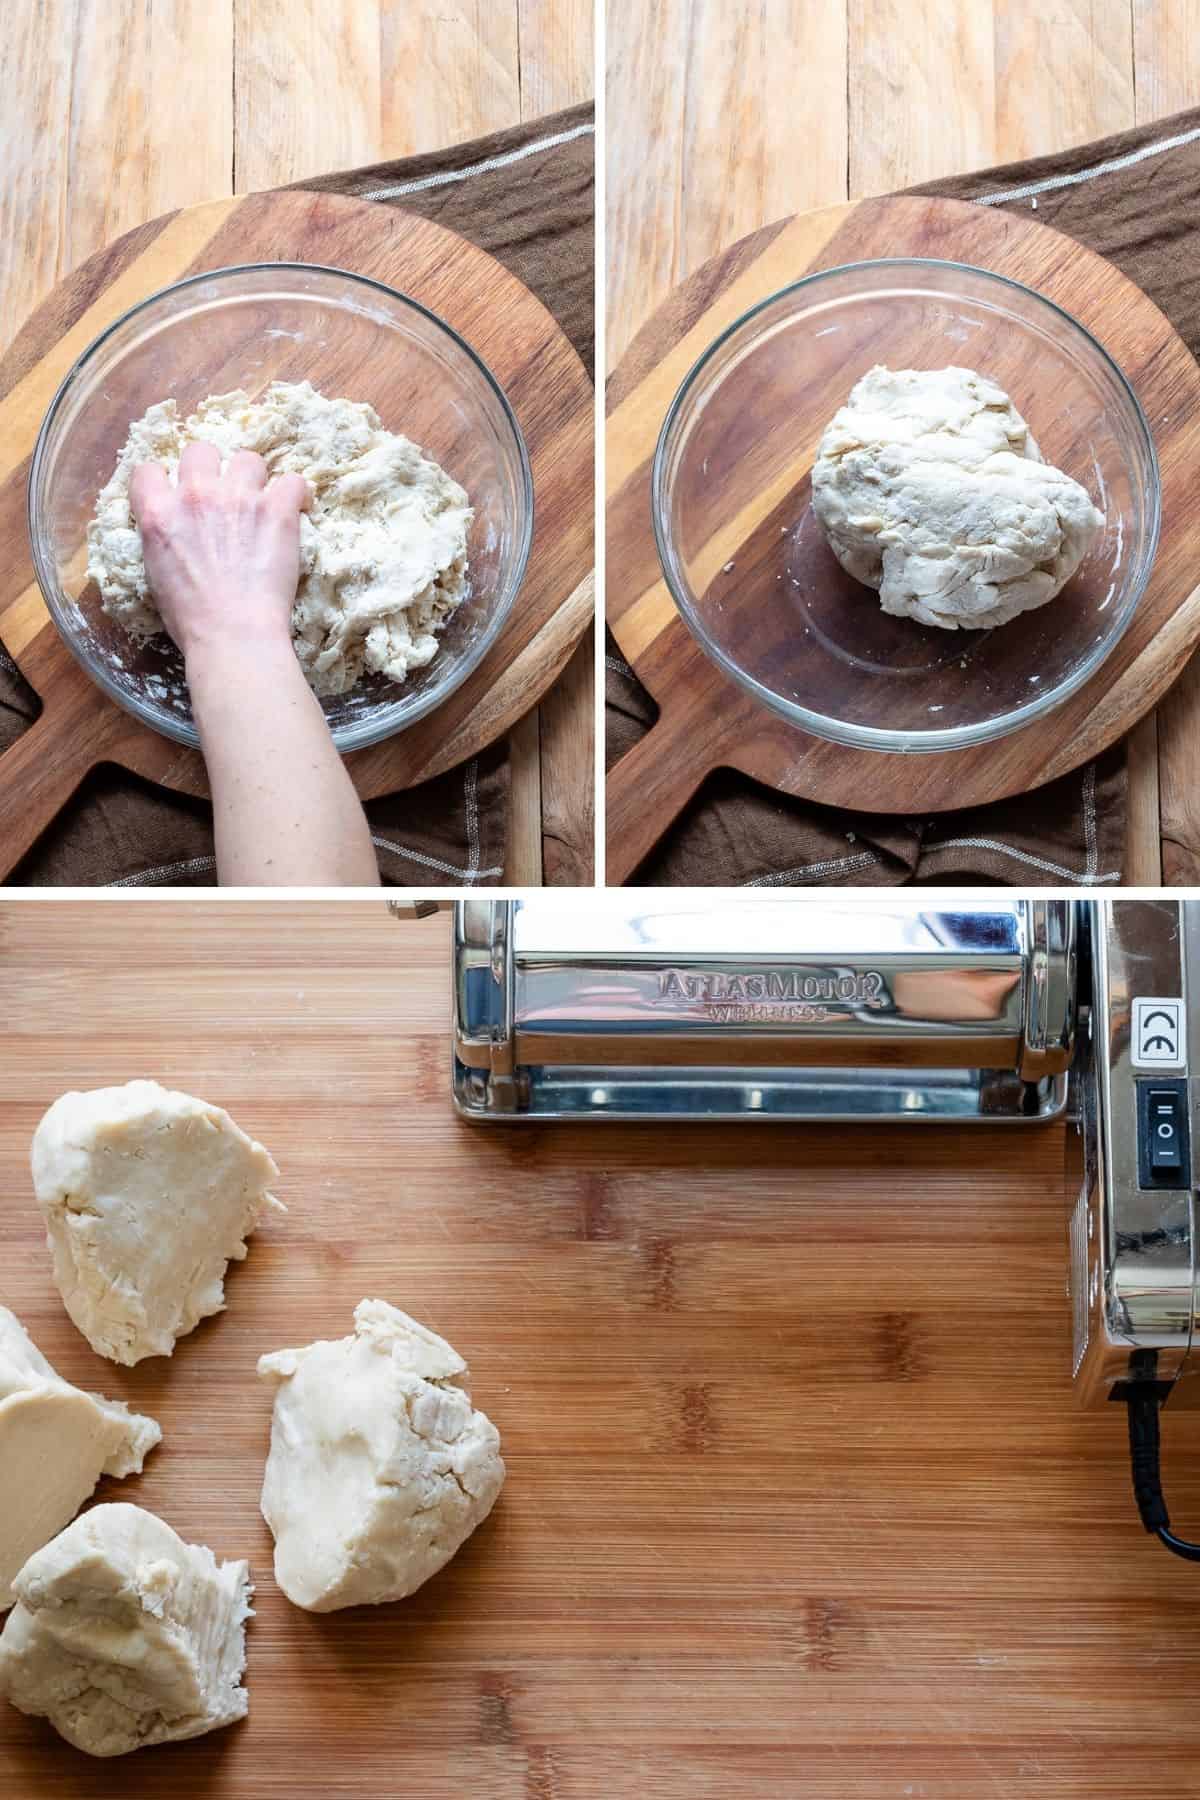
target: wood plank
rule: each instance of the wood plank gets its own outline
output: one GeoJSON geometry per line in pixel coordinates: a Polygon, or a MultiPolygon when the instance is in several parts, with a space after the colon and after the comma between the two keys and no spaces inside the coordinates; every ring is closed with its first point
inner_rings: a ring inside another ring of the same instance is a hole
{"type": "Polygon", "coordinates": [[[379,8],[382,31],[381,83],[382,109],[380,144],[375,156],[399,156],[436,149],[507,126],[521,119],[517,0],[389,0],[379,8]]]}
{"type": "Polygon", "coordinates": [[[993,6],[974,0],[847,0],[850,81],[849,142],[849,198],[855,199],[977,168],[996,159],[993,6]]]}
{"type": "Polygon", "coordinates": [[[63,272],[127,230],[168,210],[229,195],[233,167],[232,0],[156,0],[151,7],[134,0],[119,0],[117,5],[81,6],[71,48],[73,76],[68,136],[69,174],[63,272]],[[107,70],[109,80],[96,80],[96,70],[107,70]]]}
{"type": "Polygon", "coordinates": [[[233,159],[232,80],[233,0],[156,0],[153,6],[118,0],[99,8],[52,0],[48,7],[17,0],[0,49],[0,72],[6,97],[0,141],[7,176],[0,199],[0,345],[4,344],[55,279],[122,232],[156,214],[229,193],[233,159]],[[153,105],[151,97],[170,91],[170,106],[153,105]]]}
{"type": "MultiPolygon", "coordinates": [[[[591,885],[595,862],[594,759],[596,720],[591,664],[593,638],[589,630],[561,676],[537,709],[537,847],[529,844],[525,862],[548,885],[591,885]]],[[[531,120],[587,99],[593,92],[595,9],[591,0],[517,0],[521,119],[531,120]]],[[[533,791],[532,772],[518,773],[520,744],[512,737],[514,794],[520,779],[533,791]]],[[[515,811],[510,829],[515,837],[517,820],[515,811]]]]}
{"type": "Polygon", "coordinates": [[[1133,729],[1127,740],[1127,846],[1124,882],[1131,886],[1161,886],[1163,879],[1162,830],[1159,776],[1159,751],[1160,733],[1158,716],[1152,713],[1133,729]]]}
{"type": "Polygon", "coordinates": [[[236,192],[248,193],[376,160],[381,154],[382,89],[379,0],[234,0],[235,10],[236,192]]]}
{"type": "MultiPolygon", "coordinates": [[[[87,902],[0,900],[0,1292],[65,1376],[149,1410],[166,1432],[141,1478],[103,1484],[99,1497],[143,1504],[224,1556],[249,1556],[258,1590],[248,1636],[249,1720],[191,1743],[103,1764],[75,1755],[43,1725],[0,1707],[0,1766],[12,1800],[357,1800],[403,1792],[429,1800],[726,1800],[893,1800],[905,1790],[937,1800],[1151,1800],[1197,1793],[1199,1656],[1186,1573],[1142,1533],[1131,1501],[1121,1413],[1078,1414],[1070,1387],[1062,1128],[475,1127],[455,1118],[447,1094],[447,916],[394,918],[383,901],[221,905],[111,896],[87,902]],[[442,1575],[405,1603],[313,1618],[282,1600],[258,1503],[271,1399],[253,1375],[260,1352],[347,1331],[353,1304],[377,1292],[445,1332],[471,1361],[474,1395],[500,1425],[510,1477],[495,1513],[442,1575]],[[28,1175],[29,1136],[59,1092],[149,1074],[226,1104],[279,1160],[286,1213],[267,1222],[228,1281],[228,1308],[161,1358],[124,1371],[93,1356],[57,1299],[28,1175]],[[1154,1670],[1131,1709],[1128,1670],[1154,1670]]],[[[1164,1416],[1174,1516],[1200,1518],[1200,1414],[1170,1408],[1164,1416]]]]}
{"type": "Polygon", "coordinates": [[[1200,104],[1200,59],[1195,50],[1200,41],[1200,0],[1132,0],[1137,124],[1146,123],[1200,104]]]}
{"type": "Polygon", "coordinates": [[[543,835],[543,871],[547,886],[590,886],[595,878],[596,833],[594,767],[595,742],[598,723],[595,708],[594,635],[589,630],[560,679],[541,704],[543,835]]]}
{"type": "Polygon", "coordinates": [[[1019,160],[1045,154],[1129,128],[1135,123],[1133,54],[1130,0],[1091,0],[1083,8],[1073,0],[1007,0],[995,7],[996,155],[999,160],[1019,160]]]}
{"type": "Polygon", "coordinates": [[[765,0],[751,12],[715,0],[628,0],[609,11],[607,27],[608,365],[615,367],[637,330],[678,282],[722,248],[769,220],[846,197],[846,0],[765,0]],[[820,97],[818,108],[797,105],[796,70],[803,69],[805,90],[820,97]]]}
{"type": "Polygon", "coordinates": [[[593,92],[593,70],[596,9],[591,0],[517,0],[517,20],[521,119],[530,120],[588,100],[593,92]]]}
{"type": "Polygon", "coordinates": [[[9,9],[0,43],[0,90],[6,97],[0,112],[0,164],[6,175],[0,186],[0,345],[6,345],[31,310],[53,284],[62,259],[68,159],[62,126],[70,111],[71,63],[66,55],[46,55],[46,43],[67,44],[74,26],[75,0],[51,0],[39,7],[27,2],[9,9]]]}
{"type": "Polygon", "coordinates": [[[541,885],[543,880],[540,709],[535,707],[518,720],[508,734],[510,766],[509,834],[504,879],[509,886],[541,885]]]}

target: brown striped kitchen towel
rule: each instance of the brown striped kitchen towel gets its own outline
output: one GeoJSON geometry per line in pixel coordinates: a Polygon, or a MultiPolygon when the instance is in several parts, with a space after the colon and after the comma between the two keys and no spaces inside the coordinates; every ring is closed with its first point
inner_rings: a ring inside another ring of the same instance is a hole
{"type": "MultiPolygon", "coordinates": [[[[583,106],[433,154],[380,164],[297,184],[421,212],[474,241],[514,272],[552,312],[591,371],[593,350],[593,123],[591,106],[583,106]]],[[[216,880],[210,808],[110,767],[95,772],[13,873],[12,885],[212,886],[216,880]]],[[[385,886],[484,885],[502,881],[508,840],[509,774],[507,745],[501,744],[421,787],[370,802],[367,811],[385,886]]],[[[0,646],[0,753],[11,744],[37,715],[37,700],[0,646]]]]}
{"type": "MultiPolygon", "coordinates": [[[[927,883],[1040,886],[1117,884],[1123,878],[1127,812],[1126,753],[1120,745],[1089,766],[1025,796],[931,819],[848,813],[792,799],[727,770],[711,777],[637,874],[638,883],[665,884],[870,886],[927,883]]],[[[912,191],[944,195],[1035,216],[1104,255],[1131,277],[1163,310],[1195,355],[1200,352],[1200,117],[1200,109],[1055,155],[928,184],[912,191]]],[[[609,640],[607,678],[609,767],[654,723],[655,707],[609,640]]],[[[1172,706],[1188,700],[1195,675],[1188,670],[1173,694],[1172,706]]]]}

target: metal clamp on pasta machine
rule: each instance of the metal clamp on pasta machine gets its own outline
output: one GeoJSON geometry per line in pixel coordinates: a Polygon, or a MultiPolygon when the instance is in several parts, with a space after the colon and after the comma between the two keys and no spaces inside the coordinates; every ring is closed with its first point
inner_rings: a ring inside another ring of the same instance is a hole
{"type": "Polygon", "coordinates": [[[1118,899],[931,903],[879,898],[841,905],[798,897],[704,898],[644,893],[459,902],[454,919],[454,1098],[470,1119],[808,1120],[1044,1124],[1069,1112],[1070,1279],[1076,1392],[1084,1405],[1119,1400],[1128,1408],[1136,1497],[1144,1524],[1177,1553],[1200,1561],[1200,1550],[1172,1535],[1158,1478],[1158,1417],[1163,1401],[1200,1402],[1200,1351],[1193,1068],[1200,1067],[1200,1004],[1192,1004],[1189,983],[1200,988],[1200,901],[1118,899]]]}

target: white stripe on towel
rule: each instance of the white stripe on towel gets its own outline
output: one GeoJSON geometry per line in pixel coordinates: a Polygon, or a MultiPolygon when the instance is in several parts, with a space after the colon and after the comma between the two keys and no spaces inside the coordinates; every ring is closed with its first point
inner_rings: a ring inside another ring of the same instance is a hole
{"type": "Polygon", "coordinates": [[[178,861],[155,867],[116,880],[108,885],[115,888],[120,888],[153,885],[167,885],[182,875],[216,872],[216,861],[214,856],[202,856],[183,861],[178,861]]]}
{"type": "Polygon", "coordinates": [[[465,181],[473,176],[509,166],[543,151],[594,133],[595,123],[588,123],[535,141],[461,169],[443,171],[404,183],[365,192],[357,197],[368,200],[384,201],[465,181]]]}
{"type": "Polygon", "coordinates": [[[952,848],[975,848],[991,850],[1081,885],[1096,885],[1120,882],[1120,871],[1100,874],[1091,871],[1079,872],[1015,848],[998,840],[981,837],[961,837],[930,843],[924,848],[930,853],[952,848]]]}
{"type": "Polygon", "coordinates": [[[742,883],[746,887],[762,887],[780,885],[790,882],[794,877],[809,876],[821,876],[837,871],[850,872],[878,864],[879,858],[874,852],[863,852],[852,855],[795,867],[790,869],[761,876],[742,883]]]}
{"type": "Polygon", "coordinates": [[[983,205],[994,205],[1028,198],[1047,192],[1083,184],[1107,174],[1125,169],[1200,139],[1200,127],[1169,138],[1154,141],[1124,155],[1108,159],[1085,169],[1047,178],[1018,187],[977,197],[975,203],[983,205]]]}
{"type": "Polygon", "coordinates": [[[483,869],[463,869],[439,859],[404,847],[372,833],[371,841],[376,848],[427,867],[433,868],[467,882],[483,881],[493,877],[498,878],[504,873],[500,866],[483,869]]]}

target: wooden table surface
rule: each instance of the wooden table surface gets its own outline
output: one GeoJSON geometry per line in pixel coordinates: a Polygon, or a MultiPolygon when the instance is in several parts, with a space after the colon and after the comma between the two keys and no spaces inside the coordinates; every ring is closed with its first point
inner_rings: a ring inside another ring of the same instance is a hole
{"type": "MultiPolygon", "coordinates": [[[[143,220],[192,203],[261,189],[382,159],[432,150],[569,106],[592,93],[592,0],[196,0],[9,0],[0,41],[0,345],[5,345],[57,280],[95,250],[143,220]]],[[[513,815],[508,880],[578,884],[592,880],[593,659],[586,642],[553,692],[512,734],[513,815]]]]}
{"type": "MultiPolygon", "coordinates": [[[[94,1764],[45,1727],[0,1706],[0,1797],[22,1800],[366,1800],[380,1795],[495,1800],[1152,1800],[1200,1795],[1200,1576],[1144,1537],[1132,1508],[1121,1414],[1076,1412],[1069,1380],[1062,1128],[569,1127],[481,1128],[457,1120],[447,1099],[447,917],[395,919],[380,901],[206,906],[126,900],[0,904],[0,1302],[13,1307],[66,1377],[144,1406],[166,1429],[143,1477],[104,1485],[104,1496],[141,1502],[225,1556],[249,1556],[259,1588],[249,1639],[250,1720],[192,1743],[94,1764]],[[510,1478],[494,1514],[447,1570],[406,1603],[316,1618],[292,1608],[276,1591],[257,1501],[270,1407],[252,1371],[261,1350],[346,1332],[356,1301],[380,1293],[445,1333],[471,1360],[476,1398],[500,1425],[510,1478]],[[124,1371],[93,1356],[56,1299],[26,1163],[39,1115],[61,1091],[146,1074],[224,1103],[277,1157],[288,1215],[270,1219],[229,1281],[229,1310],[180,1343],[172,1359],[124,1371]]],[[[1200,1415],[1167,1411],[1165,1473],[1179,1529],[1200,1530],[1200,1415]]]]}
{"type": "MultiPolygon", "coordinates": [[[[753,8],[714,0],[611,0],[608,9],[608,364],[613,368],[641,324],[679,282],[716,251],[782,216],[1010,160],[1054,152],[1200,103],[1200,0],[794,0],[760,0],[753,8]]],[[[1129,883],[1188,885],[1200,881],[1200,670],[1194,663],[1162,706],[1131,735],[1129,883]]]]}

